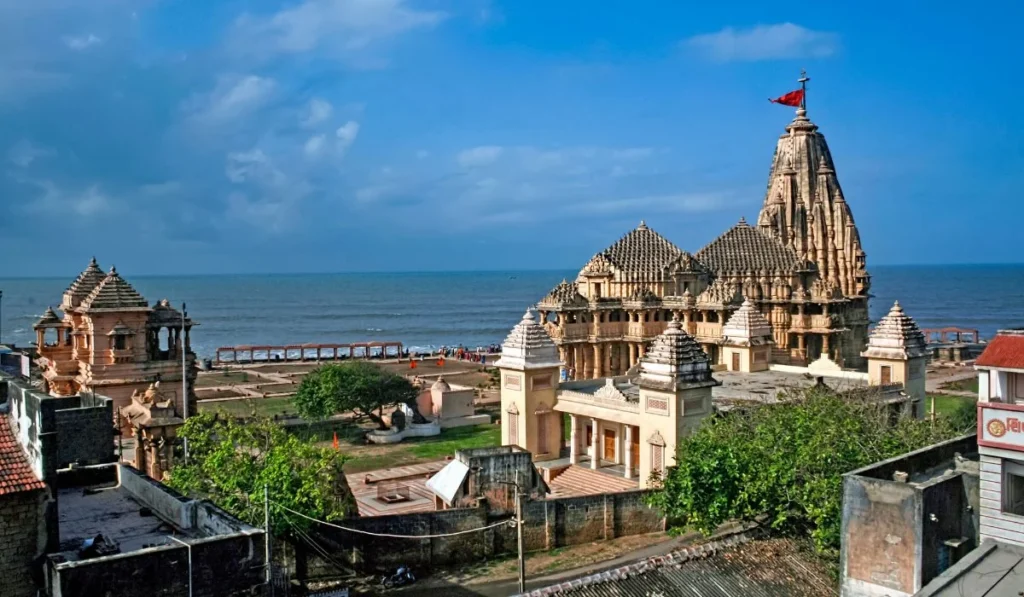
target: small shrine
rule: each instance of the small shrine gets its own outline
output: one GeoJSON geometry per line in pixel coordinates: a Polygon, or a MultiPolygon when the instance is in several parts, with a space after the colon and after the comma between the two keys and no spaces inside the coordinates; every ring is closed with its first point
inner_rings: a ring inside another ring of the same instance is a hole
{"type": "Polygon", "coordinates": [[[177,438],[177,429],[185,422],[175,411],[174,400],[161,392],[160,382],[154,382],[143,392],[136,390],[132,395],[130,404],[120,409],[120,414],[135,438],[135,467],[150,477],[158,481],[163,479],[165,473],[173,467],[173,451],[177,438]]]}

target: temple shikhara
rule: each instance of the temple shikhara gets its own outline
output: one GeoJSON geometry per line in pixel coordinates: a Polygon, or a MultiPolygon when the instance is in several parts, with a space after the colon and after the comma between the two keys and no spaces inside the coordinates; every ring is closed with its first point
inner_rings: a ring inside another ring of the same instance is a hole
{"type": "Polygon", "coordinates": [[[746,301],[754,312],[771,326],[770,349],[755,350],[755,358],[788,364],[805,364],[824,356],[847,368],[863,366],[862,351],[867,338],[870,277],[852,212],[843,195],[827,143],[802,106],[777,143],[763,206],[754,226],[743,220],[691,255],[643,223],[588,261],[574,281],[563,281],[538,303],[542,319],[573,379],[586,379],[623,374],[638,363],[651,343],[675,317],[715,363],[739,368],[727,346],[726,326],[746,301]]]}
{"type": "MultiPolygon", "coordinates": [[[[190,330],[196,323],[171,306],[165,298],[153,306],[112,268],[104,274],[94,258],[63,294],[61,305],[62,317],[49,307],[35,326],[44,391],[55,396],[71,396],[91,392],[113,399],[115,414],[140,407],[138,397],[153,393],[152,384],[160,382],[160,399],[165,411],[160,417],[165,418],[170,407],[179,415],[196,412],[195,393],[195,356],[191,349],[190,330]],[[186,352],[184,366],[189,409],[185,410],[182,387],[183,364],[182,351],[186,352]]],[[[121,426],[127,432],[131,427],[127,419],[121,416],[121,426]]]]}

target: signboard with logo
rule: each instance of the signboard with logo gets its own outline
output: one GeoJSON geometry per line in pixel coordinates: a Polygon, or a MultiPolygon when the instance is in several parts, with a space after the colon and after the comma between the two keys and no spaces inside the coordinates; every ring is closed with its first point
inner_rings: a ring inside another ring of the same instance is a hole
{"type": "Polygon", "coordinates": [[[978,445],[1013,450],[1024,451],[1024,406],[1000,404],[996,405],[984,405],[980,408],[978,445]]]}

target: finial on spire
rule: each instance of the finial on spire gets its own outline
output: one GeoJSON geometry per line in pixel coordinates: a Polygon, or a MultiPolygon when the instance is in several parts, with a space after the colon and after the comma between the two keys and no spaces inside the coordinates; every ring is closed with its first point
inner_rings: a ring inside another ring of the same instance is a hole
{"type": "Polygon", "coordinates": [[[89,266],[90,265],[91,266],[98,267],[98,263],[94,255],[91,259],[89,266]]]}
{"type": "Polygon", "coordinates": [[[741,217],[738,223],[742,225],[745,225],[746,223],[745,216],[741,216],[741,217]]]}
{"type": "Polygon", "coordinates": [[[522,319],[523,322],[535,322],[533,311],[533,307],[528,307],[522,319]]]}
{"type": "Polygon", "coordinates": [[[109,274],[107,275],[115,275],[117,274],[116,267],[112,265],[109,271],[109,274]]]}
{"type": "Polygon", "coordinates": [[[801,91],[802,89],[800,108],[798,108],[806,113],[806,84],[810,79],[807,74],[805,69],[801,69],[801,77],[797,80],[801,85],[801,91]]]}
{"type": "Polygon", "coordinates": [[[647,228],[646,224],[644,220],[641,220],[639,225],[638,228],[639,229],[645,229],[647,228]]]}

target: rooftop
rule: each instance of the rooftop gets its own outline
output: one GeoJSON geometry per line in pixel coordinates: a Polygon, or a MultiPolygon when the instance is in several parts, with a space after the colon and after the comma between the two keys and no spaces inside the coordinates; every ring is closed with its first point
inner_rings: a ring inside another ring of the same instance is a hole
{"type": "Polygon", "coordinates": [[[961,597],[969,595],[973,597],[1016,597],[1021,595],[1021,588],[1024,584],[1024,547],[1004,543],[987,538],[983,543],[942,574],[931,581],[916,594],[919,597],[961,597]]]}
{"type": "MultiPolygon", "coordinates": [[[[817,383],[818,376],[808,373],[799,373],[775,370],[748,373],[723,371],[714,372],[714,377],[722,383],[712,389],[713,404],[720,410],[727,410],[743,402],[772,403],[778,402],[781,395],[789,391],[812,387],[817,383]]],[[[823,377],[823,383],[833,389],[841,391],[867,387],[867,379],[849,378],[823,377]]]]}
{"type": "Polygon", "coordinates": [[[522,370],[527,369],[557,367],[561,365],[557,348],[547,331],[535,319],[532,309],[528,309],[521,320],[510,332],[503,344],[501,356],[495,366],[522,370]]]}
{"type": "Polygon", "coordinates": [[[583,597],[650,597],[658,595],[689,597],[774,597],[784,595],[788,597],[832,597],[835,593],[834,583],[825,564],[809,553],[810,547],[791,539],[779,538],[752,540],[747,536],[739,535],[701,546],[682,549],[665,556],[655,557],[616,569],[530,592],[529,597],[543,597],[553,595],[569,595],[583,597]]]}
{"type": "Polygon", "coordinates": [[[89,294],[86,298],[81,301],[80,308],[85,311],[111,310],[109,311],[149,309],[148,302],[126,281],[117,272],[113,266],[107,275],[89,294]]]}
{"type": "Polygon", "coordinates": [[[154,516],[123,487],[107,484],[86,487],[67,488],[58,490],[61,551],[65,552],[65,559],[72,560],[84,541],[102,534],[106,540],[118,543],[122,552],[134,551],[148,547],[173,543],[169,535],[182,534],[182,531],[154,516]]]}
{"type": "Polygon", "coordinates": [[[11,494],[44,489],[45,485],[34,473],[20,443],[14,433],[7,414],[0,409],[0,496],[11,494]]]}
{"type": "Polygon", "coordinates": [[[800,259],[792,249],[747,224],[742,218],[735,226],[695,253],[695,257],[717,274],[727,273],[764,272],[791,272],[808,270],[811,266],[800,259]]]}
{"type": "Polygon", "coordinates": [[[594,270],[594,260],[609,263],[624,273],[642,274],[654,280],[677,262],[685,261],[689,254],[682,250],[653,230],[641,221],[639,226],[625,235],[595,257],[585,269],[594,270]]]}
{"type": "Polygon", "coordinates": [[[926,339],[913,319],[904,312],[897,300],[887,315],[881,319],[876,327],[871,331],[866,349],[861,355],[868,357],[899,359],[915,358],[925,356],[927,352],[926,339]]]}
{"type": "Polygon", "coordinates": [[[977,359],[975,365],[979,367],[990,368],[1024,369],[1024,330],[1018,329],[1011,330],[999,330],[996,335],[987,345],[985,349],[977,359]]]}

